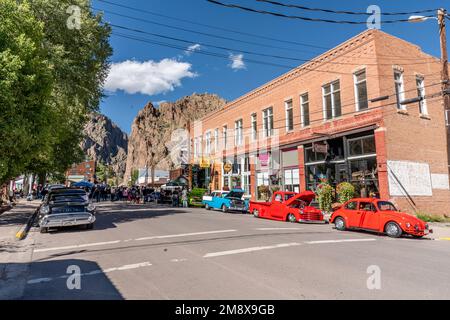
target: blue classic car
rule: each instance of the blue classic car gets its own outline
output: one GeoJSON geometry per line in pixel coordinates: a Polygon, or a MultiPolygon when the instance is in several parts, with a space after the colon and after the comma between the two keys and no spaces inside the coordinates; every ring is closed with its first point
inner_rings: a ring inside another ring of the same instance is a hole
{"type": "Polygon", "coordinates": [[[230,191],[214,191],[209,195],[205,195],[202,199],[202,203],[207,210],[216,209],[220,210],[224,213],[230,211],[248,212],[248,201],[242,199],[245,191],[241,189],[234,189],[230,191]]]}

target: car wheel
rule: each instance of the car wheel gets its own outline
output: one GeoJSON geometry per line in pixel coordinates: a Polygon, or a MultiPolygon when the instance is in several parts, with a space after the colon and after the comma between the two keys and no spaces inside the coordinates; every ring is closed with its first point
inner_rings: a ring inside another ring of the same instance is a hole
{"type": "Polygon", "coordinates": [[[294,214],[290,213],[289,215],[288,213],[287,220],[288,221],[290,222],[293,223],[297,222],[296,218],[294,214]]]}
{"type": "Polygon", "coordinates": [[[48,229],[49,228],[44,227],[40,228],[40,233],[48,233],[48,229]]]}
{"type": "Polygon", "coordinates": [[[399,238],[402,234],[402,230],[398,224],[394,222],[390,222],[386,224],[385,229],[386,234],[390,237],[395,238],[399,238]]]}
{"type": "Polygon", "coordinates": [[[258,218],[259,216],[259,211],[256,209],[254,209],[253,212],[254,217],[258,218]]]}
{"type": "Polygon", "coordinates": [[[222,211],[223,213],[227,213],[228,210],[227,209],[226,205],[222,205],[222,211]]]}
{"type": "Polygon", "coordinates": [[[207,204],[206,203],[205,208],[206,210],[210,210],[210,206],[207,204]]]}
{"type": "Polygon", "coordinates": [[[340,231],[345,231],[346,229],[345,222],[343,218],[341,217],[337,217],[334,222],[335,224],[336,229],[340,231]]]}

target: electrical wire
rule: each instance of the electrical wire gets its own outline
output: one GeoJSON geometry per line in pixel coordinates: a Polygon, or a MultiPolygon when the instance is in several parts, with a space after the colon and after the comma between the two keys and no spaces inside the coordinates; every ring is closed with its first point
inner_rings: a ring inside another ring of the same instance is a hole
{"type": "Polygon", "coordinates": [[[177,18],[139,8],[124,5],[104,0],[97,0],[97,1],[111,5],[123,8],[141,13],[145,13],[151,15],[173,20],[175,21],[179,21],[191,24],[209,28],[221,31],[238,34],[251,37],[283,43],[314,48],[321,49],[327,49],[326,47],[300,42],[280,39],[251,33],[220,27],[214,26],[185,19],[177,18]]]}
{"type": "MultiPolygon", "coordinates": [[[[243,10],[249,12],[268,15],[280,17],[284,18],[295,19],[312,22],[320,22],[338,24],[364,25],[368,22],[364,21],[335,20],[317,18],[303,17],[305,16],[288,15],[276,12],[262,10],[246,7],[240,5],[232,4],[227,4],[220,2],[216,0],[205,0],[214,4],[225,7],[238,9],[243,10]]],[[[380,23],[386,24],[390,24],[404,22],[409,22],[409,19],[399,19],[395,20],[385,20],[380,23]]],[[[433,14],[428,16],[423,16],[429,18],[434,16],[433,14]]]]}
{"type": "MultiPolygon", "coordinates": [[[[365,15],[369,16],[373,13],[363,12],[346,11],[340,10],[335,10],[319,8],[314,8],[292,4],[288,4],[276,1],[266,0],[257,0],[255,1],[268,3],[273,5],[292,8],[296,8],[301,10],[310,11],[330,13],[336,14],[359,15],[365,15]]],[[[419,14],[435,12],[439,9],[426,9],[424,10],[408,12],[381,12],[381,15],[389,16],[400,15],[406,15],[419,14]]]]}

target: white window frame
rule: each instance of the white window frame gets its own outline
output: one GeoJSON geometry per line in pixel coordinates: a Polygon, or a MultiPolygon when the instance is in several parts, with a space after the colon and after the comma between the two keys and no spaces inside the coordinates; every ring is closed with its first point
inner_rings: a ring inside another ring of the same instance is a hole
{"type": "Polygon", "coordinates": [[[356,107],[356,111],[366,110],[369,109],[368,102],[368,95],[367,78],[367,74],[366,69],[362,69],[357,71],[353,74],[354,81],[355,95],[356,107]],[[362,83],[365,83],[367,96],[367,108],[363,109],[361,109],[360,104],[361,106],[361,101],[359,101],[359,94],[358,85],[362,83]],[[358,76],[359,75],[363,73],[365,74],[364,80],[360,80],[360,81],[357,80],[358,76]]]}
{"type": "Polygon", "coordinates": [[[273,107],[268,107],[270,108],[267,108],[262,111],[263,117],[263,125],[264,137],[267,137],[265,138],[272,136],[273,132],[273,107]]]}
{"type": "Polygon", "coordinates": [[[217,153],[219,150],[219,130],[217,127],[214,131],[214,152],[212,153],[217,153]]]}
{"type": "Polygon", "coordinates": [[[255,113],[254,112],[251,116],[251,123],[252,141],[256,141],[258,137],[257,136],[258,132],[257,127],[257,114],[255,113]]]}
{"type": "MultiPolygon", "coordinates": [[[[341,92],[340,80],[335,80],[335,81],[328,83],[323,86],[322,87],[323,108],[323,116],[325,121],[330,120],[331,120],[337,117],[336,114],[336,104],[334,94],[338,91],[340,96],[341,92]],[[326,97],[330,95],[331,97],[331,107],[332,115],[330,119],[327,118],[326,101],[326,97]],[[330,91],[329,93],[325,93],[325,88],[327,87],[330,86],[330,91]],[[339,90],[335,90],[335,85],[339,83],[339,90]]],[[[341,102],[341,115],[339,116],[342,116],[342,99],[341,102]]]]}
{"type": "Polygon", "coordinates": [[[309,109],[309,93],[305,93],[301,95],[300,96],[301,121],[301,127],[305,127],[309,126],[311,122],[309,109]],[[309,119],[308,124],[305,125],[305,112],[304,108],[307,103],[308,105],[308,117],[309,119]],[[305,97],[307,98],[305,101],[305,97]]]}
{"type": "Polygon", "coordinates": [[[291,99],[285,101],[285,106],[286,128],[286,132],[290,132],[294,131],[295,126],[294,123],[293,104],[293,100],[291,99]],[[292,111],[292,128],[289,128],[289,111],[292,111]]]}
{"type": "Polygon", "coordinates": [[[210,155],[211,153],[211,131],[209,131],[205,133],[205,153],[206,155],[210,155]]]}
{"type": "Polygon", "coordinates": [[[399,70],[394,70],[394,79],[395,89],[397,101],[397,109],[400,110],[406,110],[406,106],[401,104],[405,99],[405,88],[404,84],[403,71],[399,70]],[[398,80],[397,78],[396,80],[396,75],[400,75],[398,80]]]}
{"type": "Polygon", "coordinates": [[[428,114],[425,86],[425,80],[423,76],[417,75],[416,78],[416,85],[418,94],[418,98],[419,97],[423,98],[423,100],[419,101],[419,114],[427,116],[428,114]]]}
{"type": "Polygon", "coordinates": [[[228,129],[227,125],[224,125],[222,128],[222,137],[223,149],[226,150],[227,150],[228,136],[228,129]]]}
{"type": "Polygon", "coordinates": [[[235,141],[235,146],[241,146],[243,142],[243,119],[240,119],[235,121],[235,130],[234,134],[235,136],[234,143],[235,141]]]}

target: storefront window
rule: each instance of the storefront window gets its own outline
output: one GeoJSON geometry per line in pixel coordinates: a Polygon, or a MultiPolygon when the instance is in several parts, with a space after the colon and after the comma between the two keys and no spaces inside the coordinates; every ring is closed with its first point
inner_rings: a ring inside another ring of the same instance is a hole
{"type": "Polygon", "coordinates": [[[366,155],[371,154],[376,154],[375,140],[374,136],[369,136],[367,137],[357,138],[353,139],[349,139],[348,142],[349,155],[352,156],[366,155]]]}
{"type": "Polygon", "coordinates": [[[299,169],[297,168],[295,169],[285,169],[284,172],[284,186],[286,191],[297,192],[299,192],[300,186],[299,169]]]}
{"type": "Polygon", "coordinates": [[[378,175],[376,157],[370,157],[372,158],[359,159],[350,161],[350,168],[351,182],[355,185],[358,194],[362,197],[367,197],[373,195],[378,195],[378,175]]]}
{"type": "Polygon", "coordinates": [[[327,156],[323,153],[318,153],[313,151],[312,147],[307,147],[306,149],[305,147],[306,157],[306,162],[311,162],[324,161],[326,157],[327,156]]]}

